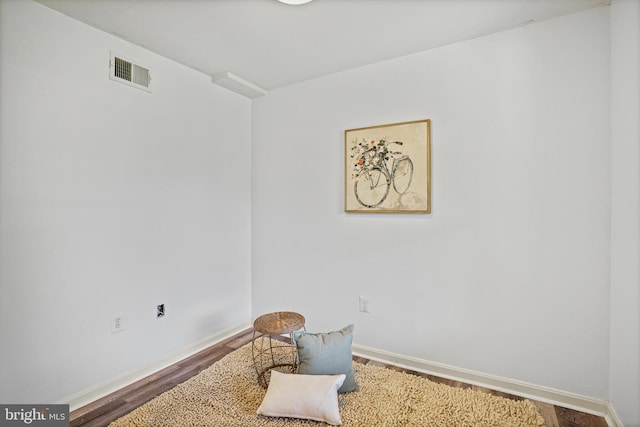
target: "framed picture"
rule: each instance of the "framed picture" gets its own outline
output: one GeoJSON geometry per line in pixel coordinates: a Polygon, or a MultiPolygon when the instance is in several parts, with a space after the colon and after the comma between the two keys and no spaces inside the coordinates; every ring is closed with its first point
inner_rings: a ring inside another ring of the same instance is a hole
{"type": "Polygon", "coordinates": [[[345,212],[372,213],[430,213],[431,202],[430,181],[430,119],[345,130],[345,212]]]}

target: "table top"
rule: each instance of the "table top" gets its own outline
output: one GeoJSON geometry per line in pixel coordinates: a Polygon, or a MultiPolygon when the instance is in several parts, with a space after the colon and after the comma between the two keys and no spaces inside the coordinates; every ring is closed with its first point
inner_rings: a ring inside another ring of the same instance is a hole
{"type": "Polygon", "coordinates": [[[262,315],[256,319],[253,324],[253,328],[260,333],[273,334],[291,333],[304,327],[305,323],[305,319],[301,314],[293,312],[275,312],[262,315]]]}

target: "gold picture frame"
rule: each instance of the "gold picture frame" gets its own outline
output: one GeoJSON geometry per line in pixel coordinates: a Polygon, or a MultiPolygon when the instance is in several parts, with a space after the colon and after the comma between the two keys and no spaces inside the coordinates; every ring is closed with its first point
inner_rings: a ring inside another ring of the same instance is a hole
{"type": "Polygon", "coordinates": [[[420,120],[345,130],[345,212],[368,213],[431,213],[431,186],[430,119],[420,120]]]}

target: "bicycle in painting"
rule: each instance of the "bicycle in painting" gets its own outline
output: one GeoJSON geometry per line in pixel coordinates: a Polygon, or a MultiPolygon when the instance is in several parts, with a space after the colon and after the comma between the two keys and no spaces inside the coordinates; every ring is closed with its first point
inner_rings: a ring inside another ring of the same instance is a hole
{"type": "Polygon", "coordinates": [[[352,178],[354,182],[353,189],[356,200],[364,207],[373,208],[382,204],[388,196],[391,188],[400,195],[404,194],[410,187],[413,177],[413,163],[409,156],[399,151],[393,151],[389,148],[393,145],[402,146],[403,141],[395,141],[389,142],[384,139],[374,140],[362,140],[353,142],[350,155],[353,162],[352,178]]]}

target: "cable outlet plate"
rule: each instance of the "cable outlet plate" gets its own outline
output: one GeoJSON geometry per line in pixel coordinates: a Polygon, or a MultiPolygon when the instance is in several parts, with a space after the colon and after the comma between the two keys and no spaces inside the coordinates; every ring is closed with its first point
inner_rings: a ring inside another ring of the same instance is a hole
{"type": "Polygon", "coordinates": [[[359,311],[365,313],[369,313],[371,312],[370,299],[367,297],[361,297],[363,296],[359,297],[359,311]]]}
{"type": "Polygon", "coordinates": [[[125,328],[124,315],[122,313],[111,316],[111,332],[114,333],[120,332],[124,330],[125,328]]]}
{"type": "Polygon", "coordinates": [[[165,316],[165,305],[163,304],[158,304],[157,307],[156,315],[158,319],[165,316]]]}

